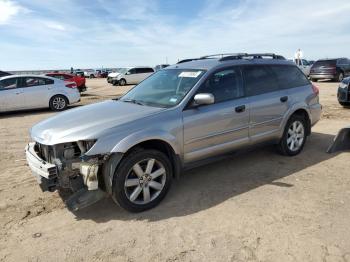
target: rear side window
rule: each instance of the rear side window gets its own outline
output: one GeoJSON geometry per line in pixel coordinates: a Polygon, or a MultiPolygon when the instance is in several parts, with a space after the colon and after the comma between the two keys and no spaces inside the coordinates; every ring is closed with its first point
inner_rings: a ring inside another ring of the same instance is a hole
{"type": "Polygon", "coordinates": [[[302,86],[309,85],[310,83],[306,77],[296,66],[276,65],[271,65],[273,66],[269,66],[274,74],[275,74],[278,81],[278,83],[281,89],[285,89],[297,87],[302,86]]]}
{"type": "Polygon", "coordinates": [[[155,71],[151,68],[136,68],[136,73],[152,73],[155,71]]]}
{"type": "Polygon", "coordinates": [[[46,85],[50,82],[50,79],[41,78],[37,77],[25,77],[23,80],[23,87],[30,87],[37,86],[46,85]],[[49,81],[47,81],[48,79],[49,81]]]}
{"type": "Polygon", "coordinates": [[[54,80],[50,79],[43,79],[45,80],[45,84],[48,85],[54,84],[54,80]]]}
{"type": "Polygon", "coordinates": [[[279,90],[279,86],[276,78],[274,74],[270,68],[266,66],[246,66],[242,68],[245,83],[245,87],[247,96],[252,96],[272,92],[279,90]]]}
{"type": "Polygon", "coordinates": [[[197,93],[209,93],[213,94],[215,99],[215,103],[217,103],[242,97],[244,95],[243,90],[241,74],[239,68],[229,68],[231,69],[226,69],[215,73],[207,79],[205,83],[201,87],[197,93]]]}
{"type": "Polygon", "coordinates": [[[11,89],[13,89],[17,87],[17,82],[18,78],[8,78],[10,79],[5,79],[0,81],[0,90],[11,89]]]}

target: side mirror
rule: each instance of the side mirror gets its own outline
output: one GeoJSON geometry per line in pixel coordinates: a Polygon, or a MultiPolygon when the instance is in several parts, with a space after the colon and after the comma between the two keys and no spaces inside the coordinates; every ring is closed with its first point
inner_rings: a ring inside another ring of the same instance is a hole
{"type": "Polygon", "coordinates": [[[204,105],[209,105],[214,103],[215,101],[215,100],[214,96],[210,93],[199,93],[194,96],[194,104],[195,106],[204,105]]]}

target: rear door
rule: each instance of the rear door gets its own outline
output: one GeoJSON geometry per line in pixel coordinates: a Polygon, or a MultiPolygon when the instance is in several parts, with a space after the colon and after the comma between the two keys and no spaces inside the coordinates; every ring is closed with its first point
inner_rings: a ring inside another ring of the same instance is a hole
{"type": "Polygon", "coordinates": [[[260,65],[250,65],[242,67],[242,70],[244,78],[245,88],[249,103],[250,110],[249,127],[249,135],[252,143],[260,142],[274,138],[279,134],[281,124],[283,117],[287,111],[289,106],[287,90],[281,90],[276,77],[270,66],[260,65]]]}
{"type": "Polygon", "coordinates": [[[241,73],[239,67],[234,67],[219,70],[211,75],[198,90],[196,93],[210,93],[214,95],[215,103],[210,105],[205,105],[198,107],[189,107],[183,111],[184,135],[184,154],[185,162],[191,162],[229,151],[249,143],[248,132],[249,110],[246,98],[244,96],[241,73]]]}
{"type": "Polygon", "coordinates": [[[22,84],[24,95],[24,103],[26,108],[36,108],[47,107],[49,106],[49,102],[51,91],[54,85],[54,80],[38,77],[23,77],[22,80],[22,84]]]}
{"type": "Polygon", "coordinates": [[[24,107],[24,99],[21,88],[20,89],[18,83],[19,85],[20,78],[15,77],[11,77],[11,78],[4,79],[0,81],[0,112],[4,112],[6,111],[23,109],[24,107]]]}

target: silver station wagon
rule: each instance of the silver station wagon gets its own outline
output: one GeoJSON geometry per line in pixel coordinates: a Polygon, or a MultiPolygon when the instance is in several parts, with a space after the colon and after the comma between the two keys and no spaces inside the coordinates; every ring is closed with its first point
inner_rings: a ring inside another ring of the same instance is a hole
{"type": "Polygon", "coordinates": [[[45,192],[70,188],[73,194],[65,201],[69,209],[76,210],[87,206],[106,196],[110,196],[122,207],[135,213],[155,207],[165,196],[170,188],[173,179],[179,177],[185,168],[214,157],[264,142],[275,143],[282,154],[292,156],[299,154],[303,148],[314,124],[320,119],[321,109],[317,87],[313,86],[296,65],[275,54],[221,54],[192,59],[187,62],[170,66],[151,75],[119,99],[106,101],[69,110],[36,124],[30,131],[33,142],[29,143],[26,148],[26,155],[29,166],[45,192]]]}

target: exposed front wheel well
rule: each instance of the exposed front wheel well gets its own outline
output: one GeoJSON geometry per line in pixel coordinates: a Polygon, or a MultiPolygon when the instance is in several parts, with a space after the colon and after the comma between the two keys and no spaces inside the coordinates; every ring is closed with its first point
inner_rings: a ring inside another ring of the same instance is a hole
{"type": "Polygon", "coordinates": [[[293,113],[291,117],[294,115],[302,116],[306,120],[307,128],[306,126],[307,135],[310,135],[311,133],[311,121],[309,115],[306,110],[302,109],[299,109],[297,110],[293,113]]]}

